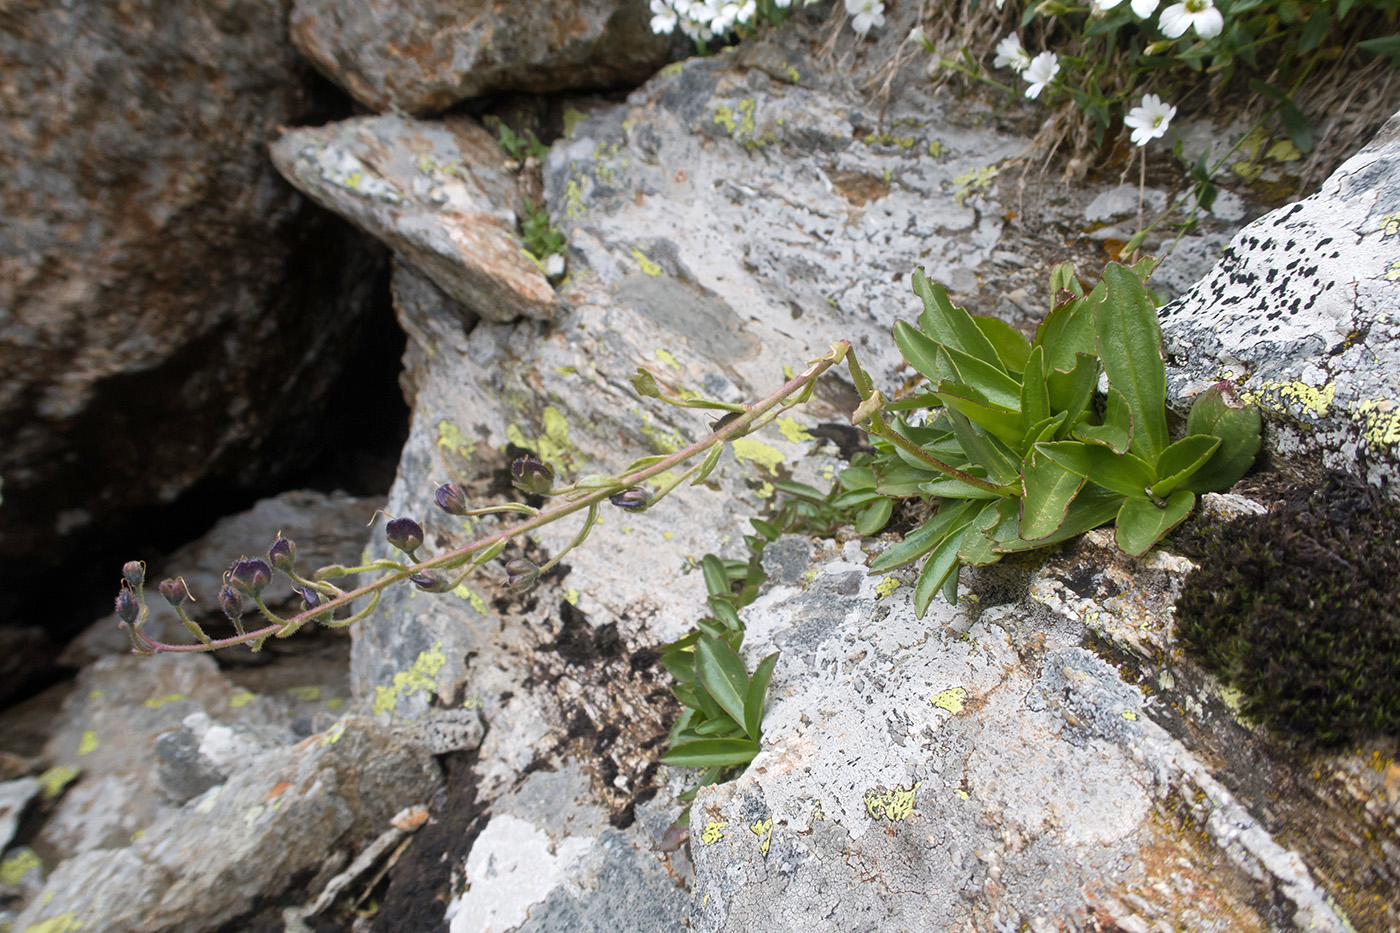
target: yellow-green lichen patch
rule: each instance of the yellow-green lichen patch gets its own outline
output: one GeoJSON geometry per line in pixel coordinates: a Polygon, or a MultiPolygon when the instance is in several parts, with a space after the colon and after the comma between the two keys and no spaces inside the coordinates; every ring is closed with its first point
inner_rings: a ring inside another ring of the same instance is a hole
{"type": "Polygon", "coordinates": [[[934,695],[931,699],[932,706],[943,709],[953,714],[958,714],[963,710],[965,702],[968,696],[968,691],[964,688],[959,686],[946,689],[934,695]]]}
{"type": "Polygon", "coordinates": [[[775,492],[775,487],[769,482],[765,481],[761,485],[754,493],[757,498],[765,500],[772,498],[775,492]]]}
{"type": "Polygon", "coordinates": [[[779,430],[787,440],[795,444],[805,443],[815,440],[814,436],[801,425],[791,415],[777,419],[776,424],[779,430]]]}
{"type": "Polygon", "coordinates": [[[891,822],[907,821],[912,815],[915,801],[915,793],[923,782],[914,782],[908,789],[899,787],[887,792],[881,792],[874,789],[866,790],[863,800],[867,813],[872,820],[886,819],[891,822]]]}
{"type": "Polygon", "coordinates": [[[952,181],[958,187],[954,195],[955,201],[961,206],[965,206],[966,199],[973,194],[987,189],[999,173],[999,168],[993,164],[956,176],[952,181]]]}
{"type": "Polygon", "coordinates": [[[655,354],[657,359],[670,369],[677,371],[681,371],[681,366],[672,353],[663,348],[658,348],[655,354]]]}
{"type": "Polygon", "coordinates": [[[570,588],[564,592],[563,598],[570,606],[577,606],[581,594],[576,589],[570,588]]]}
{"type": "Polygon", "coordinates": [[[555,369],[556,373],[561,376],[571,376],[577,373],[576,367],[572,366],[556,366],[555,369]]]}
{"type": "Polygon", "coordinates": [[[565,208],[565,215],[569,217],[580,216],[584,210],[582,190],[577,179],[571,179],[567,182],[564,196],[565,208]]]}
{"type": "Polygon", "coordinates": [[[287,695],[298,701],[307,702],[319,700],[321,696],[321,687],[316,685],[304,685],[291,687],[286,690],[287,695]]]}
{"type": "Polygon", "coordinates": [[[541,414],[543,432],[534,440],[527,438],[518,425],[512,424],[507,427],[507,438],[513,444],[534,453],[543,461],[558,465],[571,465],[577,463],[581,454],[570,438],[570,430],[567,419],[555,406],[547,406],[541,414]]]}
{"type": "Polygon", "coordinates": [[[684,70],[685,64],[682,60],[668,64],[658,72],[658,76],[664,78],[671,78],[677,76],[684,70]]]}
{"type": "Polygon", "coordinates": [[[251,691],[245,690],[239,690],[230,696],[228,703],[229,707],[234,709],[241,708],[253,700],[255,695],[251,691]]]}
{"type": "Polygon", "coordinates": [[[186,694],[182,693],[172,693],[161,696],[149,698],[145,700],[143,704],[146,708],[153,709],[157,709],[167,704],[180,701],[186,699],[186,694]]]}
{"type": "MultiPolygon", "coordinates": [[[[684,445],[684,440],[676,430],[656,425],[650,413],[639,408],[635,409],[640,421],[639,430],[652,444],[658,453],[665,454],[673,453],[681,449],[684,445]]],[[[663,353],[666,351],[657,351],[663,353]]]]}
{"type": "Polygon", "coordinates": [[[334,744],[343,736],[345,729],[344,721],[337,721],[323,735],[320,742],[321,747],[325,747],[334,744]]]}
{"type": "Polygon", "coordinates": [[[327,698],[326,705],[326,709],[331,712],[339,712],[345,707],[346,701],[344,697],[336,697],[327,698]]]}
{"type": "Polygon", "coordinates": [[[39,775],[38,780],[43,789],[43,793],[46,798],[54,798],[60,795],[66,787],[80,775],[80,769],[74,765],[58,765],[48,769],[39,775]]]}
{"type": "Polygon", "coordinates": [[[1247,403],[1254,403],[1274,412],[1295,417],[1300,413],[1309,413],[1317,417],[1324,417],[1328,412],[1335,396],[1336,384],[1331,382],[1319,388],[1296,382],[1264,382],[1258,389],[1241,393],[1241,399],[1247,403]]]}
{"type": "Polygon", "coordinates": [[[376,693],[372,708],[373,714],[395,711],[399,696],[408,696],[421,691],[430,693],[436,690],[436,675],[446,663],[446,658],[442,651],[442,642],[438,641],[429,649],[420,653],[410,668],[394,675],[392,687],[376,686],[376,693]]]}
{"type": "Polygon", "coordinates": [[[751,463],[776,475],[777,469],[786,459],[778,450],[767,444],[752,438],[745,437],[734,440],[730,446],[737,461],[751,463]]]}
{"type": "Polygon", "coordinates": [[[882,599],[887,597],[904,584],[901,580],[892,575],[888,575],[879,581],[875,587],[877,599],[882,599]]]}
{"type": "Polygon", "coordinates": [[[948,151],[948,147],[939,140],[935,140],[929,143],[927,151],[929,155],[936,158],[948,151]]]}
{"type": "Polygon", "coordinates": [[[631,255],[637,263],[640,269],[646,274],[653,277],[658,277],[664,274],[664,269],[646,256],[642,249],[638,247],[634,247],[631,251],[631,255]]]}
{"type": "Polygon", "coordinates": [[[675,533],[674,531],[663,531],[663,539],[666,541],[670,541],[673,537],[675,533]]]}
{"type": "Polygon", "coordinates": [[[75,933],[83,928],[83,923],[75,912],[65,912],[55,917],[26,927],[23,933],[75,933]]]}
{"type": "Polygon", "coordinates": [[[1124,710],[1121,714],[1124,719],[1130,721],[1137,721],[1138,715],[1135,711],[1129,710],[1124,710]]]}
{"type": "Polygon", "coordinates": [[[1391,214],[1383,215],[1380,219],[1380,230],[1383,239],[1400,232],[1400,212],[1396,212],[1391,214]]]}
{"type": "Polygon", "coordinates": [[[572,138],[574,130],[579,122],[587,116],[581,111],[574,108],[566,108],[563,114],[564,137],[568,138],[572,138]]]}
{"type": "Polygon", "coordinates": [[[463,584],[460,584],[452,590],[453,595],[468,602],[477,613],[483,616],[488,615],[488,608],[486,602],[483,597],[463,584]]]}
{"type": "Polygon", "coordinates": [[[456,426],[446,420],[441,420],[438,424],[438,433],[437,446],[445,448],[465,458],[473,457],[476,447],[476,442],[466,435],[456,426]]]}
{"type": "Polygon", "coordinates": [[[1363,439],[1374,449],[1389,449],[1400,445],[1400,408],[1394,400],[1384,399],[1364,400],[1354,406],[1352,415],[1361,423],[1363,439]]]}
{"type": "Polygon", "coordinates": [[[32,850],[22,849],[0,863],[0,883],[11,887],[19,885],[26,874],[37,868],[42,869],[42,861],[32,850]]]}
{"type": "Polygon", "coordinates": [[[97,733],[93,730],[84,730],[81,736],[77,750],[77,756],[84,756],[91,753],[97,749],[99,745],[99,739],[97,733]]]}
{"type": "Polygon", "coordinates": [[[1395,260],[1390,263],[1383,275],[1384,280],[1392,282],[1396,281],[1400,281],[1400,260],[1395,260]]]}
{"type": "Polygon", "coordinates": [[[710,820],[705,826],[700,837],[703,845],[711,845],[723,838],[726,834],[722,831],[729,823],[725,821],[710,820]]]}
{"type": "Polygon", "coordinates": [[[750,830],[758,838],[761,855],[766,859],[770,848],[774,821],[770,818],[758,820],[748,826],[750,830]]]}

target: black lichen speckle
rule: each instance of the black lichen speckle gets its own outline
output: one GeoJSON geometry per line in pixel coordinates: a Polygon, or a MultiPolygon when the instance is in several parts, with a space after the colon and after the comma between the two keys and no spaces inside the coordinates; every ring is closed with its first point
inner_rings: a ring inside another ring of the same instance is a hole
{"type": "Polygon", "coordinates": [[[1337,745],[1368,734],[1400,735],[1400,505],[1353,479],[1335,475],[1319,488],[1295,490],[1274,512],[1186,532],[1175,543],[1201,567],[1188,577],[1176,606],[1176,635],[1187,653],[1241,692],[1241,712],[1278,733],[1311,745],[1337,745]]]}

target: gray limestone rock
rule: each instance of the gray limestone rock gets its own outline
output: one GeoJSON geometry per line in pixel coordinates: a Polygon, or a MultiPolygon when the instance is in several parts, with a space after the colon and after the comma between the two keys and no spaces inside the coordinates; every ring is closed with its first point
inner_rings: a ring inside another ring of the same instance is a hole
{"type": "Polygon", "coordinates": [[[521,316],[548,320],[554,313],[558,297],[534,261],[524,252],[514,232],[519,209],[513,183],[501,167],[504,160],[492,136],[471,118],[455,117],[432,122],[389,116],[354,119],[321,127],[288,130],[270,147],[273,162],[288,180],[319,203],[340,214],[389,245],[399,257],[476,315],[492,321],[509,321],[521,316]]]}
{"type": "Polygon", "coordinates": [[[1279,454],[1363,474],[1371,484],[1395,484],[1400,477],[1400,408],[1400,322],[1393,311],[1400,284],[1400,189],[1392,180],[1400,165],[1400,117],[1392,119],[1370,144],[1336,170],[1314,195],[1260,218],[1238,233],[1213,271],[1187,293],[1162,310],[1165,350],[1171,361],[1169,391],[1184,402],[1218,379],[1234,381],[1270,414],[1269,448],[1279,454]]]}
{"type": "Polygon", "coordinates": [[[478,0],[295,0],[290,21],[291,40],[316,66],[372,110],[420,113],[440,111],[466,99],[511,92],[541,93],[559,90],[615,86],[641,81],[669,59],[670,42],[649,30],[650,13],[644,0],[556,0],[504,6],[478,0]]]}
{"type": "Polygon", "coordinates": [[[87,851],[56,866],[41,893],[17,919],[15,929],[24,930],[46,923],[57,929],[120,929],[152,933],[197,932],[219,927],[286,889],[298,873],[319,867],[329,852],[376,837],[399,810],[431,799],[441,779],[426,747],[409,742],[365,719],[347,718],[296,745],[273,748],[245,760],[229,781],[156,818],[128,846],[87,851]]]}
{"type": "Polygon", "coordinates": [[[344,348],[360,331],[384,257],[372,244],[316,211],[280,179],[262,150],[276,125],[309,119],[327,104],[311,73],[285,38],[290,0],[207,3],[200,0],[139,0],[121,3],[7,3],[0,35],[0,108],[7,116],[0,147],[0,346],[0,469],[4,487],[0,540],[6,586],[103,538],[135,508],[169,503],[200,481],[264,489],[281,473],[315,457],[321,437],[306,424],[343,368],[344,348]]]}

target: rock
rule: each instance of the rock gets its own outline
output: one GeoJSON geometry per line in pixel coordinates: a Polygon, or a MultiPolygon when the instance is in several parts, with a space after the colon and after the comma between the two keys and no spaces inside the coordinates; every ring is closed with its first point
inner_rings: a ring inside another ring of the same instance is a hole
{"type": "Polygon", "coordinates": [[[0,40],[0,109],[8,116],[1,137],[0,213],[7,218],[0,255],[0,469],[5,488],[0,527],[4,591],[88,547],[106,545],[114,528],[136,508],[170,503],[197,483],[264,488],[287,470],[310,462],[322,442],[313,413],[318,411],[367,312],[383,258],[374,246],[314,209],[281,181],[262,150],[273,126],[315,118],[330,104],[284,35],[289,0],[219,3],[136,1],[128,3],[8,4],[0,40]]]}
{"type": "Polygon", "coordinates": [[[220,927],[287,889],[299,873],[318,867],[327,853],[377,836],[401,808],[430,799],[441,780],[428,752],[363,719],[348,718],[294,746],[275,747],[245,761],[232,779],[153,821],[128,847],[90,851],[57,865],[41,894],[16,920],[17,930],[43,924],[150,931],[199,931],[220,927]]]}
{"type": "Polygon", "coordinates": [[[491,135],[471,118],[457,117],[436,123],[394,116],[351,119],[322,127],[288,130],[270,147],[273,161],[286,178],[320,204],[346,217],[393,248],[402,260],[419,271],[475,315],[498,322],[524,317],[551,319],[558,300],[546,277],[521,247],[515,233],[518,207],[513,180],[500,168],[504,159],[491,135]]]}
{"type": "Polygon", "coordinates": [[[321,70],[373,111],[438,112],[467,99],[510,92],[543,93],[560,90],[637,84],[669,60],[670,42],[649,29],[650,12],[643,0],[560,0],[501,8],[483,0],[465,2],[372,0],[295,0],[290,23],[292,42],[321,70]]]}
{"type": "Polygon", "coordinates": [[[1400,168],[1400,120],[1397,116],[1368,145],[1334,172],[1314,195],[1260,218],[1238,233],[1213,271],[1189,292],[1161,310],[1166,350],[1172,360],[1169,391],[1184,402],[1218,379],[1231,380],[1271,415],[1266,441],[1272,453],[1363,474],[1369,483],[1394,486],[1400,479],[1400,409],[1400,324],[1392,312],[1395,281],[1399,279],[1400,196],[1390,179],[1400,168]]]}
{"type": "Polygon", "coordinates": [[[37,795],[41,787],[40,782],[33,778],[25,777],[0,782],[0,853],[8,848],[26,808],[31,800],[37,795]]]}
{"type": "MultiPolygon", "coordinates": [[[[147,567],[146,596],[152,612],[143,630],[155,638],[173,644],[194,643],[194,639],[158,592],[159,581],[171,574],[182,577],[196,602],[185,605],[189,614],[213,633],[233,633],[216,601],[224,573],[239,556],[265,556],[279,534],[297,544],[297,569],[307,573],[325,565],[351,563],[363,545],[365,524],[382,504],[382,500],[356,497],[340,492],[328,494],[309,490],[293,490],[262,500],[246,511],[222,518],[199,539],[175,550],[158,566],[147,567]]],[[[119,627],[113,615],[105,615],[70,643],[59,657],[60,663],[80,668],[101,657],[131,652],[131,639],[119,627]]],[[[300,599],[292,594],[285,577],[279,577],[267,592],[266,601],[274,611],[299,611],[300,599]]],[[[268,650],[278,650],[283,646],[273,643],[268,650]]]]}

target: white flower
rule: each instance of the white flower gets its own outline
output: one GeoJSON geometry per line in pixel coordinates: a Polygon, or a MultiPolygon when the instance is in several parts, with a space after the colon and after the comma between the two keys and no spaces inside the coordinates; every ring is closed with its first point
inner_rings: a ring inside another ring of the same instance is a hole
{"type": "Polygon", "coordinates": [[[1121,0],[1091,0],[1091,6],[1094,12],[1103,12],[1116,7],[1123,1],[1121,0]]]}
{"type": "Polygon", "coordinates": [[[1124,119],[1125,125],[1132,128],[1131,141],[1139,147],[1145,146],[1150,140],[1163,136],[1176,112],[1176,107],[1164,103],[1156,94],[1148,94],[1143,97],[1141,106],[1131,109],[1124,119]]]}
{"type": "Polygon", "coordinates": [[[848,15],[852,16],[852,27],[855,32],[862,36],[866,35],[872,27],[884,25],[884,4],[879,0],[845,0],[845,4],[848,15]]]}
{"type": "Polygon", "coordinates": [[[993,64],[995,68],[1010,67],[1019,73],[1025,71],[1031,64],[1032,60],[1030,55],[1023,47],[1019,36],[1013,33],[1001,40],[996,47],[996,53],[993,64]]]}
{"type": "Polygon", "coordinates": [[[776,7],[785,9],[789,7],[791,3],[791,0],[775,0],[776,7]]]}
{"type": "Polygon", "coordinates": [[[1147,19],[1158,8],[1160,0],[1131,0],[1131,4],[1134,14],[1141,19],[1147,19]]]}
{"type": "Polygon", "coordinates": [[[1025,92],[1025,96],[1030,99],[1034,99],[1038,97],[1046,85],[1058,74],[1060,68],[1057,58],[1053,52],[1045,51],[1034,57],[1024,72],[1023,76],[1030,85],[1025,92]]]}
{"type": "Polygon", "coordinates": [[[664,0],[651,0],[650,6],[653,14],[650,25],[654,34],[669,34],[673,32],[678,22],[677,12],[664,0]]]}
{"type": "Polygon", "coordinates": [[[1186,0],[1169,7],[1160,14],[1160,24],[1163,34],[1170,38],[1178,38],[1190,28],[1194,28],[1198,36],[1203,39],[1209,39],[1219,35],[1223,28],[1223,16],[1214,6],[1213,0],[1186,0]]]}
{"type": "Polygon", "coordinates": [[[1006,0],[996,0],[995,6],[998,11],[1002,10],[1005,4],[1006,0]]]}

